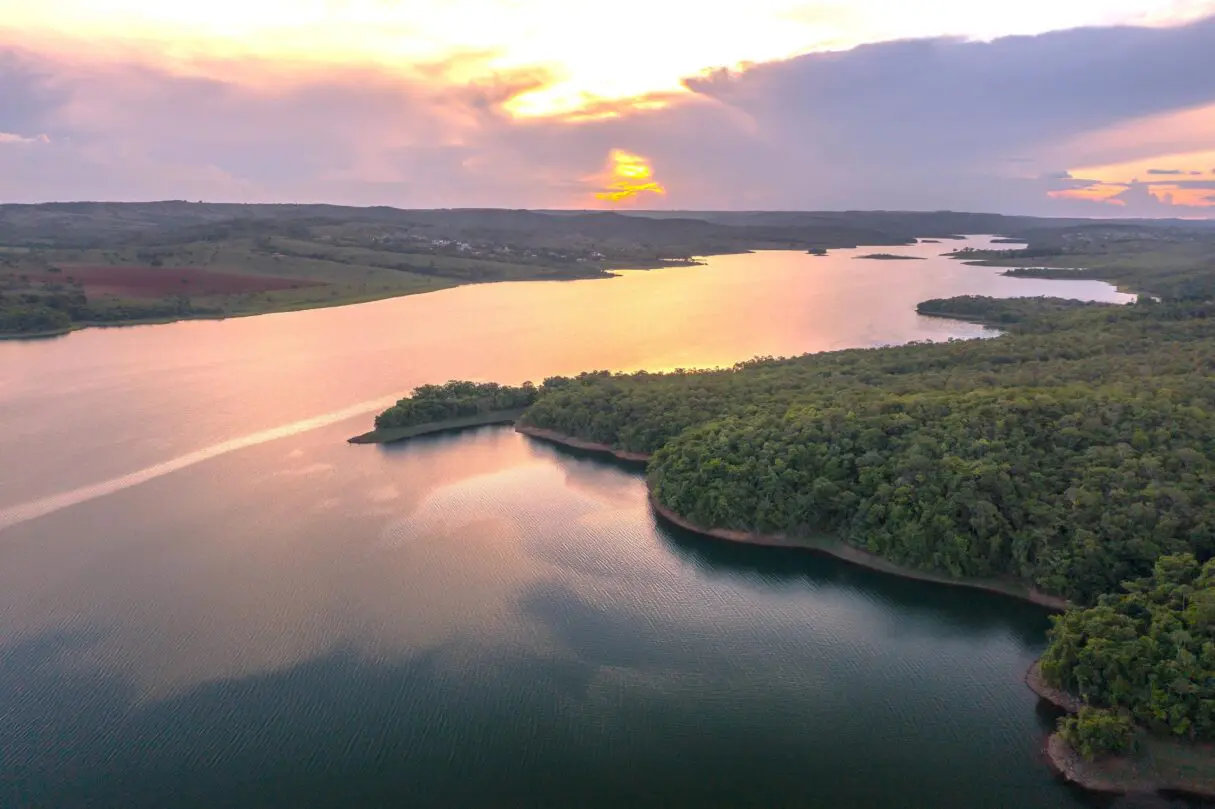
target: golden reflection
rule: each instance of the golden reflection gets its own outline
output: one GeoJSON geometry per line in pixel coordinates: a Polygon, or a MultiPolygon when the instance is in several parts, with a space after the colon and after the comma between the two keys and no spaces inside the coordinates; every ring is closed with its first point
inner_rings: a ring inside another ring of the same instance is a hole
{"type": "Polygon", "coordinates": [[[606,174],[610,182],[605,189],[594,194],[596,199],[617,203],[634,199],[643,193],[666,194],[666,188],[655,180],[649,159],[622,149],[613,149],[609,156],[609,163],[606,174]]]}

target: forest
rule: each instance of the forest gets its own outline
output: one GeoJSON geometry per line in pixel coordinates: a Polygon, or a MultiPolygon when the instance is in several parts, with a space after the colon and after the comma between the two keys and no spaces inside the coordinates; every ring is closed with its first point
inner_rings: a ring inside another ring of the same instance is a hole
{"type": "Polygon", "coordinates": [[[787,359],[761,358],[721,371],[589,376],[543,395],[526,413],[523,423],[629,451],[650,453],[649,482],[657,501],[702,527],[769,533],[835,532],[849,543],[904,565],[961,577],[1008,577],[1086,606],[1127,579],[1148,575],[1162,554],[1191,552],[1205,560],[1215,544],[1213,368],[1215,359],[1209,304],[1148,302],[1126,307],[992,300],[966,303],[972,316],[995,322],[1016,321],[1002,338],[844,351],[787,359]]]}
{"type": "Polygon", "coordinates": [[[1149,578],[1125,583],[1123,592],[1102,595],[1092,608],[1071,610],[1056,618],[1050,634],[1051,642],[1040,663],[1045,681],[1083,698],[1090,706],[1076,717],[1064,721],[1062,729],[1071,744],[1090,757],[1108,752],[1125,752],[1133,742],[1133,723],[1148,729],[1157,735],[1197,741],[1215,741],[1215,560],[1200,564],[1191,553],[1159,557],[1149,578]]]}
{"type": "Polygon", "coordinates": [[[375,418],[376,430],[408,427],[493,412],[512,410],[527,407],[537,400],[538,390],[530,381],[516,388],[497,384],[454,380],[442,385],[426,385],[416,388],[409,397],[403,398],[375,418]]]}
{"type": "Polygon", "coordinates": [[[923,302],[919,311],[1001,326],[1002,337],[831,352],[791,358],[760,357],[726,369],[622,374],[599,371],[512,388],[473,382],[424,387],[377,418],[377,424],[404,424],[504,406],[527,405],[519,423],[649,457],[646,478],[655,501],[698,527],[797,537],[826,533],[903,566],[964,579],[1003,580],[1064,598],[1073,605],[1055,624],[1042,666],[1044,678],[1086,700],[1085,711],[1061,721],[1060,736],[1084,755],[1130,751],[1143,727],[1159,736],[1215,741],[1215,585],[1215,448],[1215,303],[1187,298],[1119,306],[1061,300],[964,297],[923,302]]]}
{"type": "Polygon", "coordinates": [[[166,320],[219,314],[221,310],[195,305],[186,296],[178,295],[157,300],[133,300],[119,301],[100,306],[90,303],[82,290],[70,287],[59,287],[54,289],[40,288],[19,293],[0,291],[0,336],[56,334],[67,332],[76,324],[85,323],[102,325],[140,320],[166,320]]]}
{"type": "MultiPolygon", "coordinates": [[[[1006,578],[1067,599],[1073,607],[1056,619],[1041,669],[1047,681],[1084,699],[1085,709],[1059,721],[1060,738],[1086,758],[1133,752],[1141,736],[1215,742],[1215,560],[1215,366],[1215,303],[1186,296],[1119,307],[1046,298],[1004,300],[968,297],[922,302],[918,311],[1000,326],[1001,338],[843,351],[792,358],[761,358],[719,371],[588,375],[547,392],[524,414],[523,423],[621,449],[651,454],[647,481],[655,501],[698,526],[798,537],[825,531],[901,565],[963,578],[1006,578]]],[[[1155,762],[1190,756],[1153,743],[1155,762]]]]}
{"type": "Polygon", "coordinates": [[[917,304],[917,313],[930,316],[945,317],[1003,328],[1016,324],[1025,324],[1031,321],[1044,328],[1049,328],[1049,318],[1057,313],[1102,306],[1102,304],[1071,299],[1046,297],[1001,299],[970,295],[943,299],[928,299],[917,304]]]}

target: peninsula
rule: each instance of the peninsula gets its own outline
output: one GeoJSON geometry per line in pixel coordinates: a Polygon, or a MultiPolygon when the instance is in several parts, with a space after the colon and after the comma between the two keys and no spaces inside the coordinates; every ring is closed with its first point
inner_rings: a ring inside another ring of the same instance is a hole
{"type": "Polygon", "coordinates": [[[1124,583],[1123,592],[1100,597],[1097,607],[1071,609],[1055,619],[1046,653],[1028,672],[1026,682],[1038,695],[1068,713],[1047,742],[1046,752],[1053,766],[1070,781],[1096,791],[1117,793],[1171,791],[1215,799],[1215,722],[1211,710],[1211,680],[1215,667],[1211,652],[1215,637],[1215,561],[1200,565],[1190,553],[1159,557],[1149,578],[1124,583]]]}
{"type": "Polygon", "coordinates": [[[376,417],[373,430],[349,439],[349,443],[362,444],[390,443],[436,433],[499,424],[512,424],[522,416],[528,406],[536,401],[538,390],[530,382],[517,387],[462,381],[452,381],[442,385],[424,385],[414,390],[411,396],[403,398],[376,417]]]}
{"type": "Polygon", "coordinates": [[[1150,574],[1157,554],[1190,552],[1215,518],[1206,493],[1213,460],[1191,448],[1215,437],[1215,426],[1197,402],[1215,403],[1215,389],[1191,368],[1215,351],[1215,337],[1207,328],[1209,304],[1074,305],[1050,299],[1009,300],[970,298],[925,303],[931,311],[1000,324],[1007,333],[998,339],[833,352],[788,359],[760,358],[721,370],[664,374],[595,372],[511,388],[473,382],[423,387],[376,419],[377,430],[439,425],[457,417],[506,421],[521,407],[520,428],[529,434],[647,461],[648,481],[655,503],[696,529],[788,538],[828,535],[896,566],[954,580],[995,581],[1085,606],[1129,580],[1150,574]],[[1146,515],[1168,530],[1153,529],[1157,553],[1147,553],[1137,539],[1146,515]],[[1145,513],[1143,505],[1162,484],[1175,493],[1145,513]],[[1104,496],[1111,473],[1120,480],[1118,499],[1104,496]],[[1099,531],[1105,539],[1095,546],[1085,538],[1099,531]]]}
{"type": "MultiPolygon", "coordinates": [[[[1049,298],[1003,300],[970,296],[922,302],[918,312],[999,326],[1003,334],[992,339],[849,350],[787,358],[760,357],[725,369],[621,374],[597,371],[520,387],[530,399],[516,424],[527,435],[644,462],[654,512],[671,523],[718,539],[814,550],[898,575],[1001,592],[1066,611],[1056,621],[1040,668],[1028,679],[1040,693],[1072,711],[1049,742],[1050,758],[1070,779],[1099,790],[1166,788],[1215,795],[1215,711],[1215,562],[1210,562],[1215,511],[1215,385],[1204,369],[1215,355],[1215,277],[1191,275],[1185,266],[1137,276],[1136,287],[1152,295],[1126,307],[1049,298]]],[[[493,412],[497,405],[477,404],[467,415],[493,412]]]]}

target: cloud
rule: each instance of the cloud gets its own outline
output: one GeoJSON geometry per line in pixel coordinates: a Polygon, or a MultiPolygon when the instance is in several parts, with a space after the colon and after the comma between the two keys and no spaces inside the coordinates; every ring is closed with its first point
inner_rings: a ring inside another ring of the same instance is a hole
{"type": "Polygon", "coordinates": [[[0,131],[0,145],[13,144],[20,145],[24,145],[44,143],[49,143],[49,137],[44,134],[36,136],[22,136],[17,134],[0,131]]]}
{"type": "MultiPolygon", "coordinates": [[[[707,73],[685,81],[690,92],[590,104],[576,114],[519,120],[510,114],[511,101],[561,79],[540,66],[494,72],[486,54],[472,54],[449,65],[318,67],[252,60],[185,63],[145,54],[85,57],[0,47],[0,132],[48,136],[37,149],[0,149],[0,200],[189,198],[430,206],[585,207],[621,181],[597,173],[611,151],[644,156],[647,169],[661,177],[666,196],[645,193],[646,204],[685,208],[945,208],[1046,214],[1161,213],[1158,185],[1112,187],[1059,170],[1208,149],[1215,126],[1215,17],[1180,26],[1089,28],[981,42],[947,38],[896,41],[707,73]]],[[[1184,189],[1178,171],[1159,169],[1148,172],[1184,189]]],[[[1198,187],[1171,199],[1192,202],[1198,187]]]]}
{"type": "Polygon", "coordinates": [[[1152,168],[1147,170],[1147,175],[1172,176],[1179,176],[1187,174],[1187,172],[1183,170],[1163,169],[1152,168]]]}

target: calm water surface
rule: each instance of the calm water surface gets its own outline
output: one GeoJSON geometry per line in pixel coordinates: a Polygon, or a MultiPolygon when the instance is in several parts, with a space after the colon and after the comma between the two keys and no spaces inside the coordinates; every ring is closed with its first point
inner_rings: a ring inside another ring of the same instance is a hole
{"type": "Polygon", "coordinates": [[[54,341],[0,344],[0,806],[43,807],[661,806],[936,807],[1062,807],[1086,805],[1081,796],[1055,781],[1040,760],[1040,740],[1052,722],[1020,679],[1042,647],[1046,613],[1007,599],[894,579],[807,554],[723,545],[655,524],[636,469],[543,446],[500,427],[425,439],[394,447],[354,447],[343,439],[365,428],[371,411],[417,384],[464,376],[512,382],[593,368],[658,369],[728,364],[748,357],[984,334],[979,327],[915,316],[921,298],[974,293],[1124,299],[1102,283],[1016,280],[937,257],[950,244],[909,247],[931,261],[879,262],[784,253],[713,258],[707,266],[629,274],[613,280],[472,287],[360,306],[235,320],[82,332],[54,341]]]}

